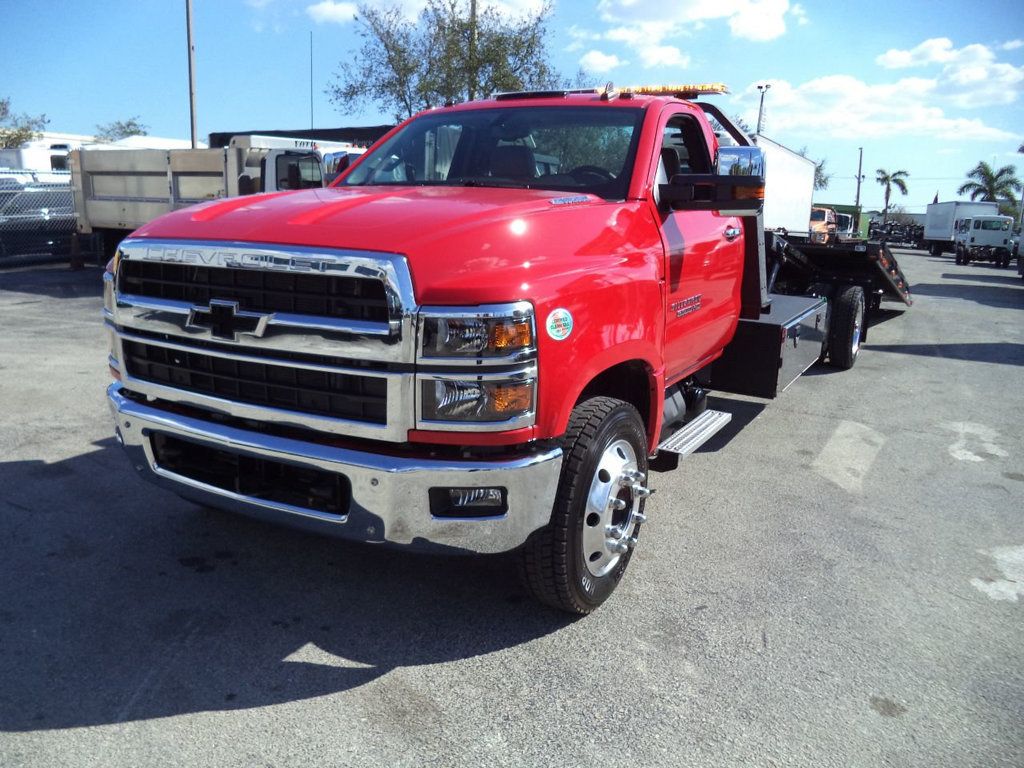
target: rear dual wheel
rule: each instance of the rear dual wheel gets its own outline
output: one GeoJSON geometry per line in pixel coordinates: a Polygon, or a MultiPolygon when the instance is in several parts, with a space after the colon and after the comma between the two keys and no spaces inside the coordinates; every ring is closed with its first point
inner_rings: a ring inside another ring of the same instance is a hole
{"type": "Polygon", "coordinates": [[[829,326],[829,362],[834,367],[842,369],[852,368],[859,352],[861,339],[865,325],[866,310],[864,290],[859,286],[848,286],[838,293],[835,298],[829,326]]]}
{"type": "Polygon", "coordinates": [[[645,485],[648,468],[645,426],[634,406],[608,396],[585,400],[574,409],[563,442],[563,462],[560,481],[550,523],[530,537],[520,555],[521,574],[524,584],[540,602],[580,616],[592,612],[609,597],[623,577],[644,520],[643,509],[649,492],[645,485]]]}

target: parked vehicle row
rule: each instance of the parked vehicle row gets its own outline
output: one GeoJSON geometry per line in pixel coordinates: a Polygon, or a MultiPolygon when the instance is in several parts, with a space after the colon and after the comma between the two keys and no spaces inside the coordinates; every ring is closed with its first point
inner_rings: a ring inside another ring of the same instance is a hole
{"type": "Polygon", "coordinates": [[[70,188],[67,184],[36,184],[25,186],[0,178],[0,257],[7,257],[37,254],[58,254],[68,252],[74,228],[75,216],[70,188]]]}

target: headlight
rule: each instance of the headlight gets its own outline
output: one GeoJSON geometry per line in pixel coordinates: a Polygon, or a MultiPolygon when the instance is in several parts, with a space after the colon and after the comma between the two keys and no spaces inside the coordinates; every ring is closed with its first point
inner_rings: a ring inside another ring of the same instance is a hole
{"type": "Polygon", "coordinates": [[[487,306],[475,308],[425,308],[421,313],[421,355],[425,358],[500,358],[531,350],[535,347],[535,332],[532,306],[525,301],[513,304],[487,306]]]}
{"type": "Polygon", "coordinates": [[[503,423],[506,428],[513,428],[523,421],[531,419],[534,411],[535,379],[531,372],[510,378],[454,377],[421,379],[421,419],[425,422],[503,423]]]}

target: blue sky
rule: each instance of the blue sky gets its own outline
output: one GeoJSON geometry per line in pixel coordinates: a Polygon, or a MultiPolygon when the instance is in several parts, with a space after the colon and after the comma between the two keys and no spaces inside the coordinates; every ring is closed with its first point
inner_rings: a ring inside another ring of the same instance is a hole
{"type": "MultiPolygon", "coordinates": [[[[874,182],[875,168],[910,171],[910,195],[893,200],[919,213],[938,191],[940,199],[952,199],[967,171],[979,161],[1016,165],[1024,176],[1024,156],[1015,151],[1024,140],[1024,10],[1018,0],[982,0],[970,3],[924,1],[839,3],[775,0],[602,0],[593,3],[556,0],[549,28],[553,63],[568,76],[584,65],[598,84],[726,82],[733,93],[717,99],[724,109],[756,123],[759,83],[772,83],[765,102],[765,135],[793,148],[807,147],[811,157],[826,158],[833,183],[817,199],[853,203],[858,147],[863,147],[865,180],[860,197],[866,208],[881,207],[881,188],[874,182]]],[[[15,112],[46,113],[52,130],[91,134],[97,124],[138,115],[154,135],[187,138],[189,130],[184,0],[82,1],[8,0],[4,3],[5,40],[0,57],[0,96],[10,96],[15,112]]],[[[359,114],[338,112],[324,93],[340,61],[357,53],[360,42],[351,18],[355,4],[333,0],[193,0],[199,134],[254,128],[308,127],[310,112],[310,31],[313,35],[313,108],[316,127],[382,123],[389,119],[371,107],[359,114]]],[[[538,6],[538,0],[480,0],[513,14],[538,6]]],[[[397,4],[413,15],[419,0],[400,0],[397,4]]]]}

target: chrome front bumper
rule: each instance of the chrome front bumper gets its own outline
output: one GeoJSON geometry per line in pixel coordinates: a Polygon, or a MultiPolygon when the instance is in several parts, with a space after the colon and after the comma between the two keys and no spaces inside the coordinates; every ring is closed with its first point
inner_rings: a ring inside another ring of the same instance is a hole
{"type": "Polygon", "coordinates": [[[393,457],[250,432],[161,410],[124,397],[120,382],[108,387],[108,399],[116,424],[117,437],[142,477],[194,502],[354,540],[399,545],[423,550],[495,553],[516,549],[530,534],[548,523],[561,469],[562,453],[557,447],[527,457],[493,461],[455,461],[393,457]],[[348,514],[341,516],[239,494],[185,477],[161,467],[155,458],[151,437],[156,432],[231,452],[345,475],[351,484],[351,502],[348,514]],[[499,517],[454,519],[432,516],[428,495],[429,488],[504,487],[507,491],[508,511],[499,517]]]}

